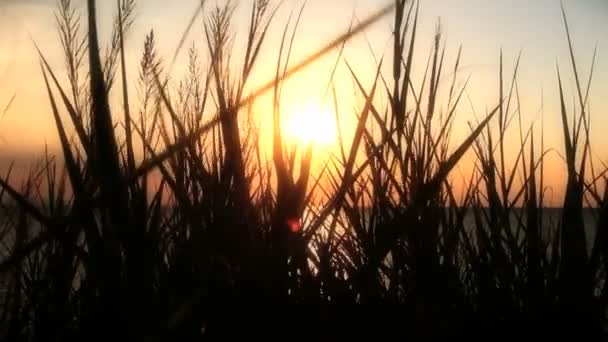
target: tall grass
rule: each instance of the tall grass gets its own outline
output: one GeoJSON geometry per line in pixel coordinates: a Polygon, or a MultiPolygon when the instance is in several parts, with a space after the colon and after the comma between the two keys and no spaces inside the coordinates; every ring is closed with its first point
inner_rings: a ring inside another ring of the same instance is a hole
{"type": "Polygon", "coordinates": [[[189,49],[187,74],[177,87],[168,81],[174,58],[167,68],[157,49],[153,30],[146,36],[137,80],[129,80],[125,54],[127,33],[133,22],[134,0],[118,0],[113,36],[105,54],[99,43],[94,0],[87,0],[87,17],[81,18],[71,0],[58,1],[57,21],[67,67],[68,85],[62,85],[40,49],[40,66],[61,146],[61,162],[47,152],[20,187],[11,182],[11,171],[0,179],[2,261],[1,334],[6,340],[88,339],[107,340],[126,337],[141,340],[190,339],[217,331],[215,306],[231,303],[395,303],[402,322],[390,331],[422,340],[458,335],[471,338],[495,335],[519,337],[535,332],[548,337],[596,338],[602,335],[608,295],[606,171],[596,175],[590,140],[589,85],[581,86],[565,14],[564,18],[578,98],[576,113],[567,113],[558,67],[558,83],[568,176],[563,207],[556,225],[545,219],[552,211],[545,206],[544,133],[523,125],[518,83],[519,56],[506,82],[501,51],[498,94],[493,108],[471,124],[469,135],[453,138],[452,129],[468,82],[458,86],[461,49],[453,66],[445,65],[445,42],[439,25],[426,66],[414,60],[417,45],[418,3],[398,0],[362,21],[302,61],[292,64],[291,55],[303,9],[292,16],[284,29],[273,79],[250,93],[247,86],[280,5],[267,0],[253,0],[243,56],[236,56],[232,46],[235,3],[228,1],[210,8],[203,0],[187,31],[203,12],[204,32],[201,42],[209,59],[204,61],[195,47],[189,49]],[[312,173],[313,145],[289,149],[282,130],[282,87],[285,81],[390,13],[394,18],[392,56],[380,59],[370,87],[365,87],[357,70],[338,54],[350,72],[363,105],[357,113],[339,112],[336,90],[332,87],[337,122],[356,116],[357,124],[350,142],[338,131],[340,150],[317,175],[312,173]],[[265,92],[273,92],[273,132],[271,160],[265,158],[250,105],[265,92]],[[474,169],[467,175],[460,195],[449,176],[468,150],[475,156],[474,169]],[[588,198],[598,205],[596,227],[584,226],[583,207],[588,198]],[[107,97],[120,85],[122,106],[111,108],[107,97]],[[441,98],[446,69],[454,70],[445,100],[441,98]],[[584,233],[591,228],[596,232],[593,246],[587,246],[584,233]],[[426,67],[420,84],[413,81],[414,68],[426,67]],[[519,146],[509,159],[507,144],[519,146]],[[312,198],[322,198],[321,207],[312,204],[312,198]],[[390,65],[391,75],[383,75],[384,65],[390,65]],[[86,18],[89,31],[80,29],[86,18]],[[137,97],[129,92],[135,82],[137,97]]]}

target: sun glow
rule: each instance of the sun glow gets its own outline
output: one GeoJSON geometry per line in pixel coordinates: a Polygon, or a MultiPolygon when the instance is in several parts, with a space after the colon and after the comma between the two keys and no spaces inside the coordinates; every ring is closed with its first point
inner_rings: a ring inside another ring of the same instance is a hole
{"type": "Polygon", "coordinates": [[[286,138],[289,143],[300,144],[304,144],[313,143],[316,147],[327,148],[337,142],[337,126],[334,116],[328,108],[323,108],[318,105],[309,104],[305,104],[290,112],[290,115],[286,117],[284,128],[286,138]]]}

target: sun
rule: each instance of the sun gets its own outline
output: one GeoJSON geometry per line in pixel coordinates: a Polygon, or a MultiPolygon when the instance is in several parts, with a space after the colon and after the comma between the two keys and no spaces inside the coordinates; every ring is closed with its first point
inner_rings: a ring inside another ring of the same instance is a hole
{"type": "Polygon", "coordinates": [[[329,109],[313,104],[305,104],[291,111],[286,120],[284,129],[286,138],[290,143],[306,145],[312,142],[316,147],[327,148],[336,143],[337,139],[337,127],[335,118],[329,109]]]}

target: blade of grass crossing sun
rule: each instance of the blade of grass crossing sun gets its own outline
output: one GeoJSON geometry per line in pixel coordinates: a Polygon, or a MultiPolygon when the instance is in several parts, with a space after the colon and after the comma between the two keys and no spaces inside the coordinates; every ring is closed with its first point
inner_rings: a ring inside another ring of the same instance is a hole
{"type": "MultiPolygon", "coordinates": [[[[240,102],[237,107],[239,109],[251,103],[260,96],[274,88],[278,83],[288,79],[339,46],[344,42],[349,40],[390,13],[395,7],[394,3],[384,7],[352,29],[341,35],[310,56],[289,69],[278,79],[274,79],[259,88],[240,102]]],[[[130,178],[131,180],[136,179],[149,172],[161,163],[168,159],[176,152],[182,150],[203,134],[213,128],[220,123],[221,119],[217,117],[204,124],[194,131],[186,136],[177,140],[175,143],[168,146],[165,151],[157,154],[157,158],[146,160],[130,178]]]]}

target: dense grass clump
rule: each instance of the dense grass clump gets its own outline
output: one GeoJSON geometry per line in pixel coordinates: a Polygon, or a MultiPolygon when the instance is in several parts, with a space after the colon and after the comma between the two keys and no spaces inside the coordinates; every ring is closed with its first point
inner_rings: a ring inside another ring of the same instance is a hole
{"type": "MultiPolygon", "coordinates": [[[[243,56],[233,54],[231,23],[235,5],[230,0],[210,9],[201,4],[188,29],[202,16],[206,33],[202,39],[210,60],[202,60],[196,49],[190,49],[187,75],[176,89],[169,85],[168,74],[185,41],[181,41],[170,65],[161,60],[153,31],[146,38],[136,80],[128,80],[124,38],[133,23],[135,0],[118,0],[111,42],[105,53],[98,43],[95,0],[87,0],[87,32],[71,0],[58,1],[57,20],[65,58],[68,84],[62,84],[40,50],[40,65],[62,151],[61,158],[46,153],[19,188],[12,182],[10,172],[0,179],[0,239],[4,245],[0,267],[0,334],[6,341],[90,339],[108,341],[123,338],[142,340],[191,339],[214,333],[231,321],[218,318],[215,307],[228,304],[340,303],[399,304],[390,315],[398,324],[384,324],[384,331],[421,340],[451,336],[484,337],[600,339],[604,334],[608,294],[608,193],[606,171],[598,174],[591,153],[588,89],[581,81],[571,53],[578,108],[567,112],[559,68],[557,87],[561,102],[567,178],[562,210],[548,209],[545,204],[544,139],[522,125],[517,81],[519,58],[511,75],[505,75],[500,52],[499,88],[494,107],[472,124],[468,135],[456,142],[451,130],[467,84],[457,86],[460,52],[454,66],[445,66],[441,32],[438,28],[421,85],[412,80],[418,21],[418,3],[400,0],[365,19],[303,61],[292,63],[290,57],[301,12],[284,30],[273,80],[252,92],[246,89],[279,6],[267,0],[253,0],[243,56]],[[363,106],[358,113],[339,113],[335,88],[336,117],[351,115],[358,121],[350,142],[338,131],[340,153],[332,157],[319,174],[312,173],[313,146],[288,147],[282,129],[282,87],[285,81],[387,15],[394,15],[392,55],[379,60],[371,87],[366,89],[353,65],[339,57],[351,73],[363,106]],[[267,92],[273,98],[272,160],[265,160],[256,125],[248,118],[254,101],[267,92]],[[475,155],[475,166],[459,194],[448,176],[469,150],[475,155]],[[439,98],[446,67],[454,71],[445,100],[439,98]],[[112,108],[107,100],[115,91],[124,106],[112,108]],[[517,144],[514,159],[507,156],[506,144],[517,144]],[[384,63],[390,63],[391,74],[382,74],[384,63]],[[591,246],[586,237],[588,231],[596,232],[591,246]],[[137,99],[128,91],[136,81],[137,99]]],[[[349,331],[335,323],[333,329],[349,331]]],[[[565,13],[568,42],[572,51],[565,13]]]]}

